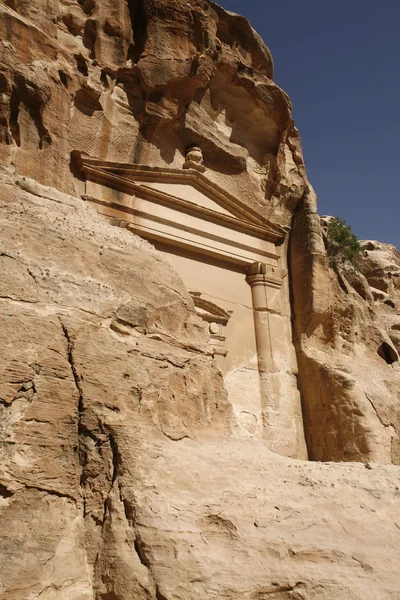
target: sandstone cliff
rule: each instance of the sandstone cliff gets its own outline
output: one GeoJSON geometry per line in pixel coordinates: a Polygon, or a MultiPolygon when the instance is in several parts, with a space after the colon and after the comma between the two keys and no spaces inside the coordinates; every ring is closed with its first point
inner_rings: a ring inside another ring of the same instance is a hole
{"type": "Polygon", "coordinates": [[[7,0],[0,3],[0,178],[0,319],[0,425],[1,437],[0,506],[0,600],[169,600],[225,597],[230,600],[399,599],[400,508],[399,391],[399,255],[394,247],[365,241],[358,269],[335,273],[328,265],[321,222],[303,164],[299,137],[292,120],[290,100],[274,83],[271,54],[244,18],[227,12],[213,2],[150,0],[62,0],[58,2],[7,0]],[[277,338],[273,372],[260,371],[262,402],[258,429],[239,419],[258,417],[256,409],[239,411],[209,345],[209,335],[183,282],[162,253],[124,227],[110,225],[84,198],[78,154],[121,167],[126,164],[179,171],[191,146],[200,146],[209,183],[244,201],[249,210],[286,233],[279,249],[279,272],[290,271],[280,291],[281,315],[273,310],[271,331],[277,338]]]}
{"type": "Polygon", "coordinates": [[[400,377],[397,333],[400,321],[399,312],[399,252],[393,247],[375,242],[361,242],[362,251],[356,269],[351,267],[336,272],[329,268],[323,241],[322,223],[316,212],[315,199],[312,193],[303,200],[294,218],[291,249],[294,304],[294,327],[299,368],[299,383],[302,394],[306,436],[310,458],[317,460],[356,460],[400,463],[398,405],[400,377]],[[304,286],[308,287],[309,293],[304,295],[304,286]]]}

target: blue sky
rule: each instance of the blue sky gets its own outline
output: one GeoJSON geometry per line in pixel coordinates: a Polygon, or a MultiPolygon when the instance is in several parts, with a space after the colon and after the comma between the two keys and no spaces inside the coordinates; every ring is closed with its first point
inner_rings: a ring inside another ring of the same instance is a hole
{"type": "Polygon", "coordinates": [[[219,4],[230,10],[246,16],[265,41],[273,54],[275,66],[275,81],[292,97],[294,118],[301,134],[308,176],[318,195],[320,214],[330,214],[345,219],[360,239],[375,239],[394,244],[400,249],[400,67],[400,0],[297,0],[219,0],[219,4]]]}

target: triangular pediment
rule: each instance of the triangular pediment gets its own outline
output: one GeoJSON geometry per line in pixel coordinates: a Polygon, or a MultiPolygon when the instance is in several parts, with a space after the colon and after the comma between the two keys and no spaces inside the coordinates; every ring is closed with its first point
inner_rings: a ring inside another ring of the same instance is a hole
{"type": "Polygon", "coordinates": [[[217,201],[206,191],[200,190],[195,187],[191,179],[184,178],[180,181],[152,181],[150,182],[140,181],[140,174],[137,179],[137,183],[144,185],[162,193],[170,195],[177,199],[190,202],[200,208],[211,210],[219,214],[229,216],[233,216],[237,218],[244,218],[239,212],[227,209],[222,203],[217,201]]]}
{"type": "Polygon", "coordinates": [[[86,179],[128,194],[168,206],[173,206],[175,210],[196,215],[208,221],[217,221],[223,225],[239,231],[251,231],[252,235],[266,239],[276,244],[282,241],[286,233],[284,228],[263,218],[237,198],[233,196],[208,179],[206,175],[192,169],[171,169],[99,160],[84,156],[79,153],[74,153],[77,164],[86,179]]]}

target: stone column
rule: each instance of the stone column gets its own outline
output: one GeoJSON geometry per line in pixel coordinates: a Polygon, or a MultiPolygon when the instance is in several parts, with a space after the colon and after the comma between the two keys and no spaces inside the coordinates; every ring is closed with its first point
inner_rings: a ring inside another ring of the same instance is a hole
{"type": "Polygon", "coordinates": [[[284,269],[262,263],[256,262],[248,268],[246,282],[251,286],[254,315],[255,335],[256,339],[258,363],[260,373],[273,372],[276,370],[273,357],[273,341],[271,338],[270,319],[270,314],[279,314],[281,309],[280,304],[280,290],[283,280],[287,273],[284,269]]]}
{"type": "Polygon", "coordinates": [[[297,386],[295,361],[290,354],[295,352],[291,342],[290,329],[290,315],[282,315],[281,296],[281,287],[287,271],[267,264],[255,262],[248,268],[246,280],[251,287],[260,388],[260,393],[263,434],[270,450],[286,456],[307,459],[307,453],[304,437],[300,396],[297,386]]]}

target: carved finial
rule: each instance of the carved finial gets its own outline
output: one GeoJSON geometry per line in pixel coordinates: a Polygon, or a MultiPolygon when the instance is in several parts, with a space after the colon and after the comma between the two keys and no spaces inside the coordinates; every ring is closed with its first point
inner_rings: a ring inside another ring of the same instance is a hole
{"type": "Polygon", "coordinates": [[[182,168],[189,169],[194,169],[200,172],[204,172],[205,168],[203,165],[203,155],[201,149],[197,145],[193,145],[188,147],[186,151],[185,162],[182,168]]]}

